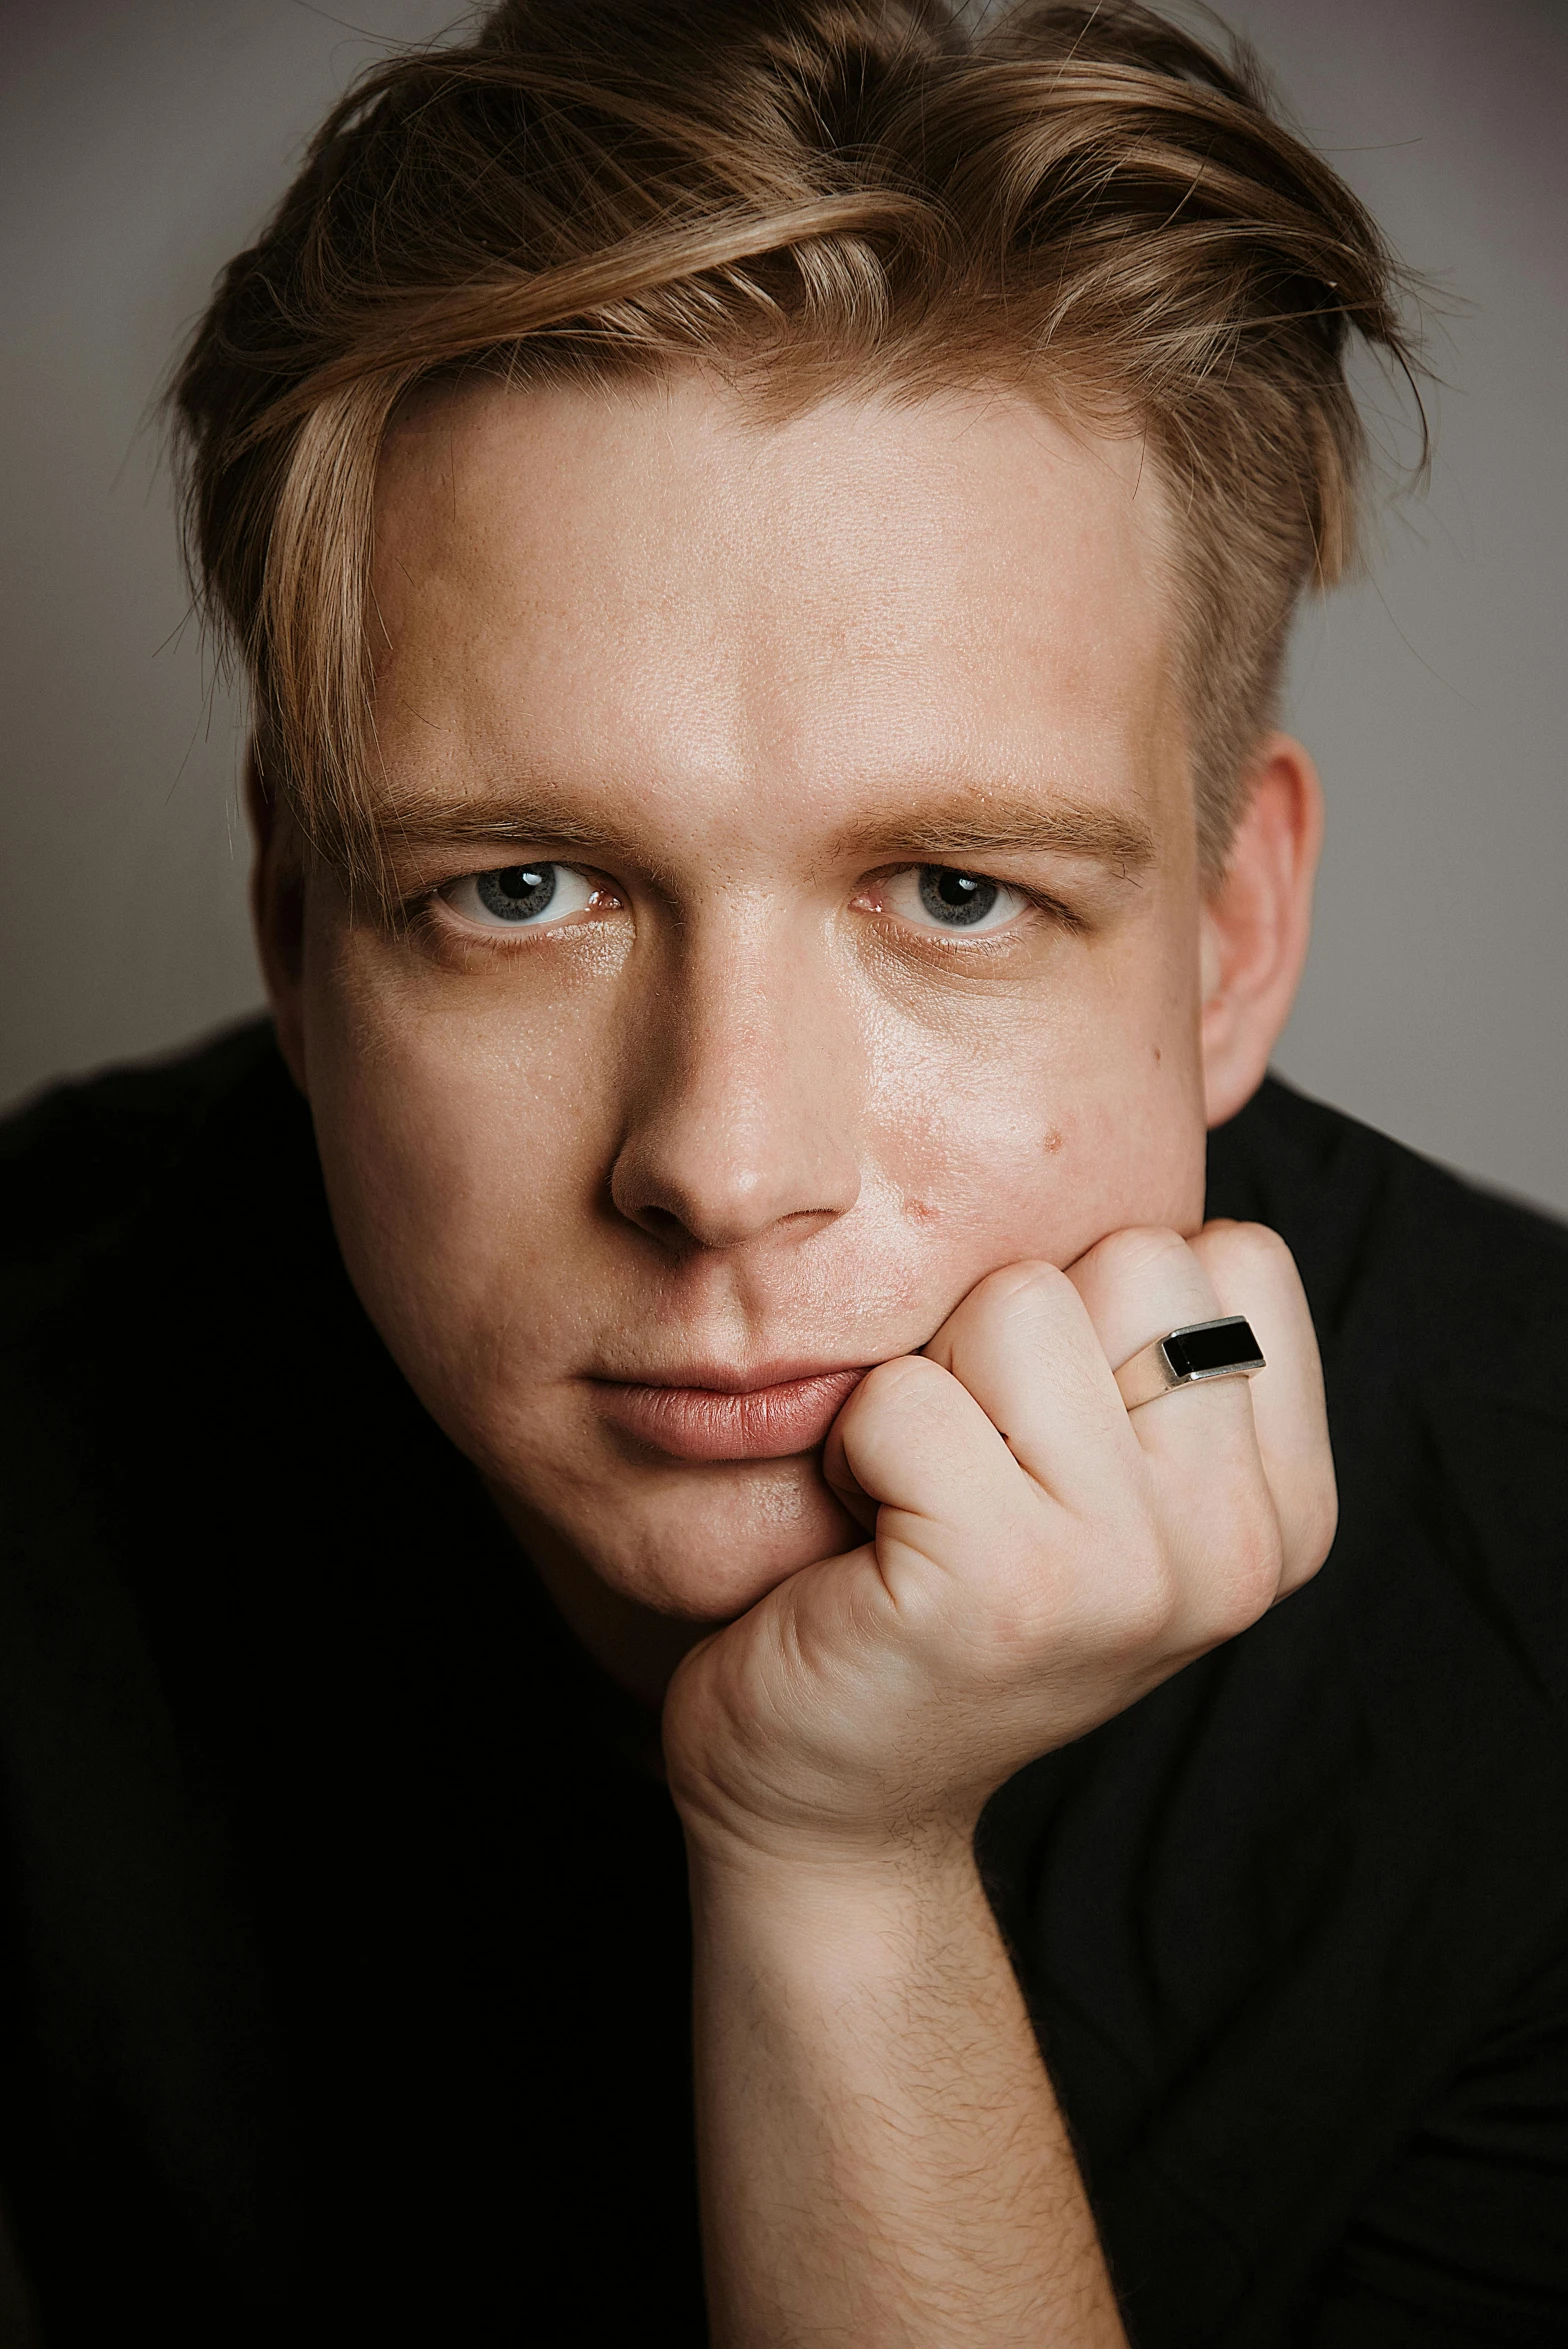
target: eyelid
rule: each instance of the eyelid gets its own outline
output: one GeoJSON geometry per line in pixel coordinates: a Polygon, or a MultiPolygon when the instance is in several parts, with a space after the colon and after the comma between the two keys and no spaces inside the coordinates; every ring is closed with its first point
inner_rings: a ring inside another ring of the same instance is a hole
{"type": "Polygon", "coordinates": [[[960,922],[946,925],[934,919],[924,920],[885,902],[877,909],[925,938],[951,943],[986,944],[1012,930],[1026,911],[1034,911],[1078,933],[1088,926],[1083,916],[1050,893],[1021,881],[950,860],[927,857],[891,863],[866,876],[860,891],[873,892],[885,899],[889,884],[925,873],[954,873],[987,884],[1023,904],[989,927],[960,922]]]}
{"type": "Polygon", "coordinates": [[[428,919],[440,919],[434,910],[439,904],[466,933],[492,940],[517,939],[562,928],[593,908],[595,899],[605,898],[602,910],[611,911],[622,902],[612,886],[593,870],[555,857],[512,854],[504,864],[484,865],[450,877],[421,892],[414,909],[428,919]],[[533,870],[542,874],[549,872],[581,885],[585,901],[556,906],[557,888],[537,916],[512,922],[480,906],[465,906],[456,901],[460,894],[501,873],[533,870]]]}
{"type": "MultiPolygon", "coordinates": [[[[491,940],[521,938],[566,926],[588,910],[618,911],[628,903],[624,891],[603,871],[556,856],[520,855],[507,842],[505,862],[472,867],[414,889],[392,916],[399,926],[421,926],[442,919],[437,906],[464,932],[491,940]],[[478,919],[451,903],[453,892],[493,874],[527,867],[552,869],[587,886],[588,903],[513,924],[501,919],[478,919]]],[[[854,895],[882,894],[890,882],[926,871],[954,872],[987,883],[1025,903],[993,928],[913,920],[888,907],[866,908],[888,914],[925,937],[981,945],[1014,928],[1022,911],[1032,910],[1076,934],[1093,928],[1093,920],[1054,894],[1020,879],[1011,879],[948,859],[907,857],[865,874],[854,895]]]]}
{"type": "MultiPolygon", "coordinates": [[[[949,869],[961,871],[992,881],[1026,899],[1031,907],[1075,932],[1090,928],[1089,918],[1051,889],[1015,877],[1009,878],[978,868],[952,864],[949,869]]],[[[923,860],[946,864],[947,859],[923,860]]]]}

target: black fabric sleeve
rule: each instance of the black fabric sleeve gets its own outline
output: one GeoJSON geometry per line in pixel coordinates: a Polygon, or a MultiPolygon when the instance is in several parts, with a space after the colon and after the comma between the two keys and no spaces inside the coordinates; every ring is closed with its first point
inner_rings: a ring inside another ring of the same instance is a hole
{"type": "Polygon", "coordinates": [[[1490,2349],[1490,2344],[1559,2349],[1568,2338],[1568,1941],[1516,2000],[1388,2174],[1368,2193],[1323,2298],[1298,2338],[1315,2349],[1490,2349]]]}

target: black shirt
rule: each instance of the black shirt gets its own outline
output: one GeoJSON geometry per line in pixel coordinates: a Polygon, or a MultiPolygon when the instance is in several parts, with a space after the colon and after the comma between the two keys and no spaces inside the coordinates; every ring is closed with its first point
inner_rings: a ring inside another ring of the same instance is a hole
{"type": "MultiPolygon", "coordinates": [[[[0,1872],[0,2177],[48,2349],[150,2332],[165,2345],[324,2340],[582,2343],[704,2339],[691,2151],[687,1911],[678,1823],[642,1756],[648,1725],[566,1635],[463,1460],[419,1408],[353,1298],[331,1236],[308,1124],[263,1026],[172,1065],[60,1091],[0,1131],[0,1872]]],[[[1271,1223],[1296,1251],[1324,1349],[1343,1516],[1332,1559],[1309,1589],[1094,1735],[1022,1772],[988,1810],[981,1854],[1079,2149],[1136,2344],[1558,2344],[1568,2338],[1568,1536],[1564,1382],[1568,1236],[1273,1083],[1211,1143],[1211,1209],[1271,1223]]]]}

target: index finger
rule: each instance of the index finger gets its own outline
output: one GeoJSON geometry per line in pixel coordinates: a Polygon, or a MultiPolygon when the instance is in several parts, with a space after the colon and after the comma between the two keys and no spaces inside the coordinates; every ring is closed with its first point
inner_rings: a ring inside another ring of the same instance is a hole
{"type": "Polygon", "coordinates": [[[1137,1444],[1089,1313],[1068,1275],[1047,1262],[1025,1262],[1003,1268],[978,1283],[923,1349],[971,1393],[1029,1476],[1078,1515],[1102,1508],[1137,1463],[1137,1444]]]}

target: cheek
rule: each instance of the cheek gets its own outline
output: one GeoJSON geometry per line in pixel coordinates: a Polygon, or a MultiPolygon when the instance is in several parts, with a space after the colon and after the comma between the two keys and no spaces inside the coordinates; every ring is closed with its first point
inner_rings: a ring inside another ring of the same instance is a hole
{"type": "Polygon", "coordinates": [[[307,1058],[312,1108],[334,1222],[353,1283],[390,1348],[439,1418],[449,1420],[451,1395],[484,1383],[503,1327],[535,1350],[570,1316],[574,1288],[563,1252],[563,1231],[588,1229],[598,1212],[604,1149],[595,1124],[602,1104],[582,1072],[593,1061],[570,1013],[544,1024],[476,1017],[468,1001],[446,1007],[426,991],[367,971],[350,951],[323,965],[306,992],[307,1058]]]}
{"type": "Polygon", "coordinates": [[[1002,1264],[1030,1254],[1068,1263],[1112,1230],[1145,1222],[1196,1230],[1202,1219],[1205,1156],[1201,1080],[1193,1005],[1173,989],[1123,982],[1024,1005],[994,1006],[954,1037],[888,1046],[879,1054],[874,1098],[881,1153],[928,1266],[956,1294],[1002,1264]]]}

